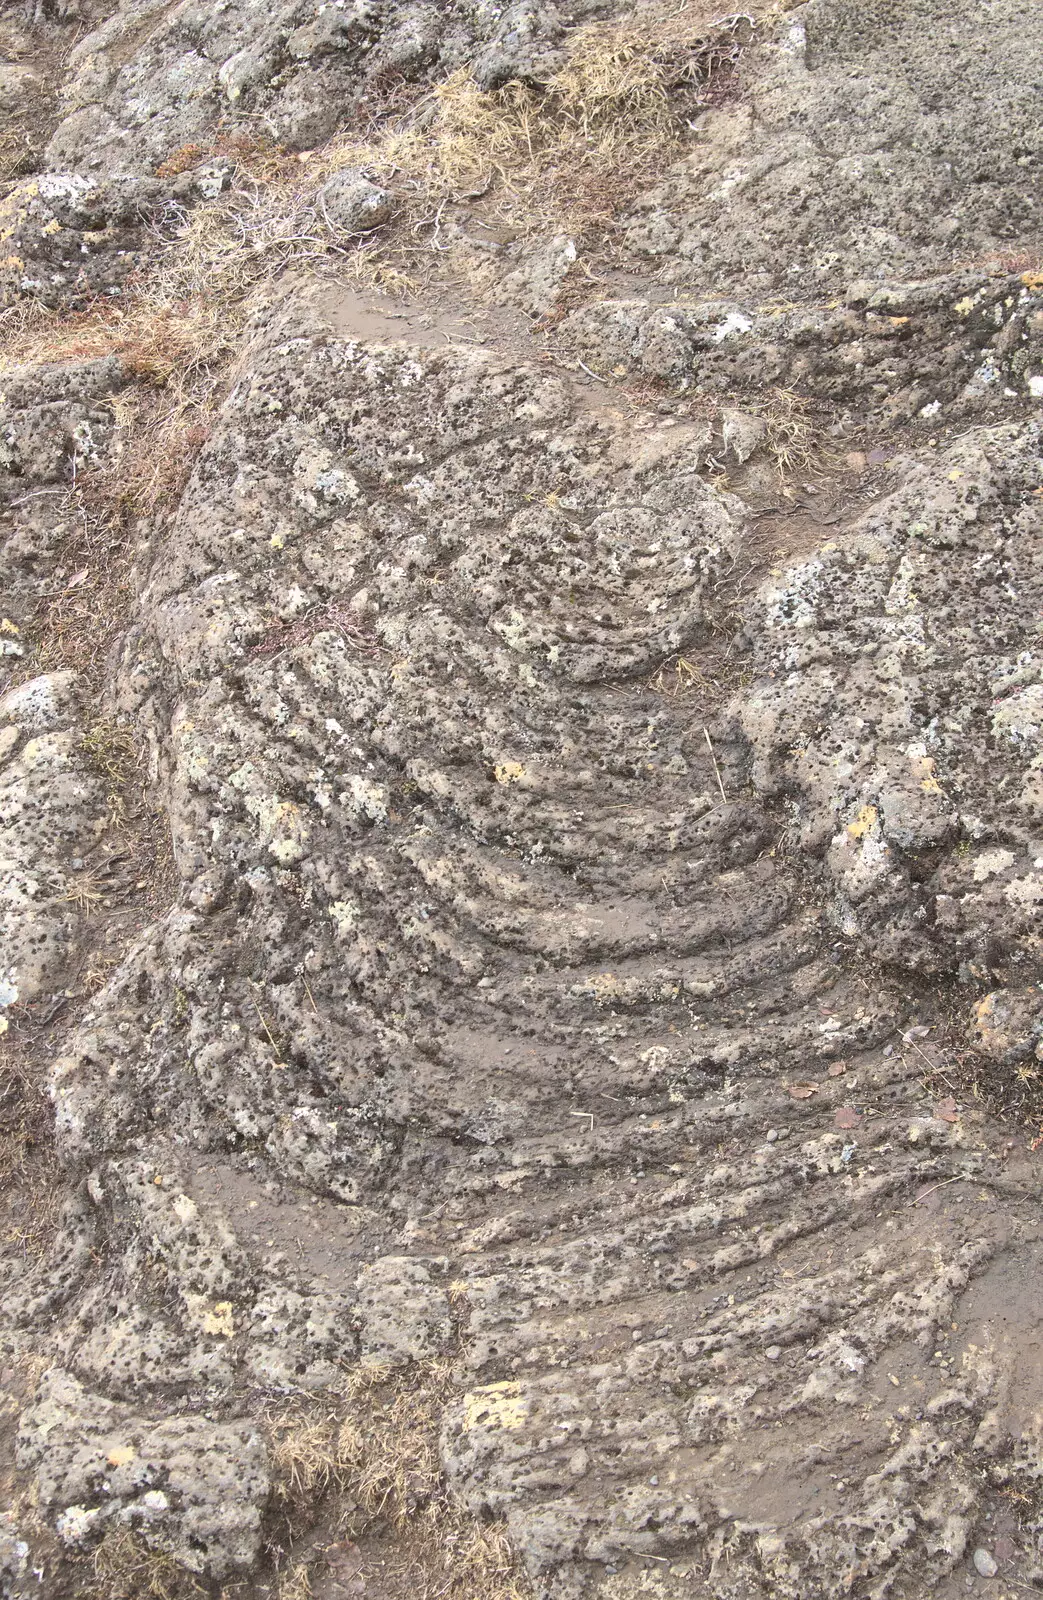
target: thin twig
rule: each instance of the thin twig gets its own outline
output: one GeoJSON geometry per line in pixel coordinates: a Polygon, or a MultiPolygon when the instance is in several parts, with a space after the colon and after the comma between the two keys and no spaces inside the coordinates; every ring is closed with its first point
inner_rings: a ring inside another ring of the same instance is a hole
{"type": "Polygon", "coordinates": [[[491,174],[486,180],[484,186],[479,189],[458,194],[452,197],[455,203],[459,203],[470,200],[476,200],[482,198],[488,193],[493,181],[491,174]]]}
{"type": "Polygon", "coordinates": [[[727,805],[727,798],[717,760],[713,748],[708,728],[704,726],[704,736],[711,758],[716,778],[723,802],[727,805]]]}
{"type": "Polygon", "coordinates": [[[927,1064],[931,1075],[940,1077],[945,1084],[956,1093],[957,1086],[948,1078],[938,1063],[932,1061],[931,1057],[926,1053],[916,1040],[908,1040],[909,1044],[921,1055],[927,1064]]]}
{"type": "Polygon", "coordinates": [[[278,1054],[278,1047],[267,1022],[255,997],[251,996],[252,1002],[266,1034],[273,1048],[278,1054]]]}
{"type": "Polygon", "coordinates": [[[964,1175],[956,1175],[940,1182],[934,1185],[917,1196],[911,1204],[916,1205],[940,1188],[957,1181],[968,1181],[964,1175]]]}

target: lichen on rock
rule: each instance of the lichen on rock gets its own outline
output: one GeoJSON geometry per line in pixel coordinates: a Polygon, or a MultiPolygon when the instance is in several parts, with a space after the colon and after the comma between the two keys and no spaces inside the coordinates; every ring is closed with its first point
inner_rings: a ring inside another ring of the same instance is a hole
{"type": "Polygon", "coordinates": [[[0,1347],[8,1431],[0,1591],[125,1599],[134,1590],[340,1596],[360,1586],[488,1600],[877,1600],[1040,1583],[1039,1156],[1043,1056],[1040,294],[1033,118],[1041,28],[1021,7],[827,1],[724,19],[678,5],[190,4],[125,0],[26,22],[53,56],[0,73],[0,143],[36,106],[41,125],[3,183],[0,283],[0,1029],[13,1066],[0,1091],[0,1347]]]}

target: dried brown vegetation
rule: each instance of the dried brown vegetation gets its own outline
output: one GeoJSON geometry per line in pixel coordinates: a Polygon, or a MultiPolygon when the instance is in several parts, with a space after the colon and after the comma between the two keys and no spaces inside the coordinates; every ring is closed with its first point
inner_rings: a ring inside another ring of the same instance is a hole
{"type": "Polygon", "coordinates": [[[529,1587],[517,1571],[502,1528],[481,1524],[454,1501],[442,1477],[438,1446],[438,1417],[453,1386],[448,1363],[432,1363],[394,1370],[364,1365],[347,1376],[335,1404],[310,1407],[304,1400],[270,1416],[269,1424],[271,1453],[284,1520],[275,1542],[290,1553],[281,1567],[279,1600],[302,1600],[311,1593],[310,1567],[334,1564],[345,1549],[362,1550],[381,1570],[390,1595],[445,1596],[449,1600],[528,1600],[529,1587]],[[313,1545],[315,1556],[304,1563],[293,1559],[293,1547],[315,1520],[317,1506],[328,1543],[313,1545]]]}
{"type": "MultiPolygon", "coordinates": [[[[8,1033],[7,1037],[0,1036],[0,1194],[8,1194],[31,1177],[39,1177],[42,1161],[53,1177],[50,1105],[35,1075],[22,1058],[15,1039],[8,1033]]],[[[13,1209],[5,1219],[3,1243],[20,1249],[25,1253],[36,1253],[50,1237],[53,1218],[43,1190],[31,1212],[13,1209]]]]}
{"type": "MultiPolygon", "coordinates": [[[[598,24],[576,31],[563,65],[542,84],[512,82],[494,91],[482,91],[465,72],[458,72],[434,91],[421,117],[385,129],[375,146],[340,145],[337,155],[346,164],[366,163],[407,190],[421,190],[426,208],[488,192],[499,215],[522,227],[575,226],[614,214],[668,160],[680,153],[690,133],[690,117],[702,106],[708,85],[735,71],[748,30],[747,18],[733,18],[708,29],[699,13],[686,9],[622,24],[598,24]]],[[[437,233],[438,210],[428,225],[437,233]]]]}
{"type": "Polygon", "coordinates": [[[207,1594],[206,1590],[168,1555],[149,1547],[140,1536],[126,1530],[112,1530],[104,1536],[93,1554],[93,1572],[99,1600],[194,1600],[207,1594]]]}
{"type": "Polygon", "coordinates": [[[139,765],[138,747],[129,727],[112,719],[102,719],[91,727],[82,737],[81,746],[95,771],[104,779],[107,791],[106,797],[110,819],[116,822],[125,820],[127,812],[128,794],[139,765]]]}
{"type": "Polygon", "coordinates": [[[1019,1061],[997,1061],[969,1045],[958,999],[954,1001],[950,1014],[921,1039],[908,1037],[903,1041],[905,1052],[921,1070],[924,1090],[932,1096],[954,1096],[961,1109],[975,1109],[1019,1131],[1022,1141],[1027,1134],[1031,1150],[1043,1149],[1043,1064],[1034,1055],[1019,1061]]]}
{"type": "Polygon", "coordinates": [[[823,443],[817,422],[807,402],[792,390],[775,388],[760,408],[767,430],[766,445],[783,481],[813,471],[819,463],[823,443]]]}
{"type": "MultiPolygon", "coordinates": [[[[130,278],[118,303],[107,300],[70,314],[25,299],[0,311],[0,374],[20,364],[118,357],[130,382],[106,402],[114,422],[113,442],[99,464],[74,466],[67,507],[68,534],[59,565],[67,582],[47,596],[32,624],[43,666],[70,666],[91,677],[104,660],[130,605],[130,536],[138,520],[161,513],[175,501],[209,432],[227,385],[231,359],[251,321],[269,307],[286,272],[335,264],[363,284],[404,295],[444,263],[458,269],[462,252],[445,242],[449,212],[481,195],[490,214],[521,230],[576,228],[609,217],[665,161],[680,152],[689,134],[688,119],[712,86],[734,74],[751,24],[744,15],[711,25],[700,7],[652,7],[627,23],[598,24],[576,31],[562,66],[542,84],[515,83],[484,92],[462,71],[410,106],[393,94],[386,113],[362,135],[346,133],[300,158],[259,139],[228,138],[174,150],[159,170],[173,176],[206,162],[220,162],[231,173],[224,192],[184,213],[179,227],[148,244],[148,266],[130,278]],[[399,214],[378,242],[337,228],[322,202],[322,185],[346,168],[359,168],[394,191],[399,214]]],[[[480,287],[482,263],[470,263],[469,279],[480,287]]]]}
{"type": "MultiPolygon", "coordinates": [[[[41,665],[76,668],[97,689],[107,652],[122,630],[131,602],[132,541],[141,519],[161,516],[176,500],[222,401],[234,352],[287,273],[329,264],[389,293],[409,293],[451,248],[449,222],[453,209],[483,201],[488,214],[522,233],[606,223],[689,141],[689,118],[733,76],[749,29],[745,17],[708,28],[703,11],[671,4],[624,25],[598,24],[575,33],[563,65],[544,82],[483,91],[461,71],[416,104],[394,91],[379,122],[299,159],[260,141],[185,146],[169,155],[158,174],[171,177],[216,160],[231,170],[224,192],[186,212],[172,232],[147,243],[148,266],[126,283],[121,297],[69,314],[26,300],[0,311],[0,373],[20,364],[118,358],[129,382],[106,402],[115,426],[109,451],[61,490],[68,530],[57,569],[62,576],[31,621],[41,665]],[[399,211],[377,242],[334,226],[321,200],[321,187],[335,172],[357,167],[393,191],[399,211]]],[[[332,1571],[345,1548],[379,1553],[387,1595],[450,1600],[525,1600],[529,1594],[501,1527],[482,1525],[453,1499],[440,1470],[437,1421],[452,1386],[449,1367],[432,1365],[396,1371],[364,1367],[349,1376],[332,1405],[301,1399],[271,1416],[269,1430],[276,1489],[271,1551],[279,1600],[308,1600],[313,1572],[332,1571]]],[[[204,1592],[192,1575],[128,1530],[108,1532],[92,1555],[86,1588],[104,1600],[190,1600],[204,1592]]],[[[18,1068],[0,1083],[0,1165],[16,1179],[39,1141],[49,1145],[49,1111],[31,1076],[18,1068]]],[[[112,820],[120,823],[138,755],[120,725],[102,716],[84,738],[85,753],[106,778],[112,820]]],[[[106,887],[88,871],[69,890],[82,911],[92,911],[106,887]]],[[[678,690],[694,669],[679,660],[675,668],[678,690]]],[[[273,652],[292,641],[280,633],[268,641],[273,652]]],[[[318,619],[349,631],[351,618],[318,619]]]]}

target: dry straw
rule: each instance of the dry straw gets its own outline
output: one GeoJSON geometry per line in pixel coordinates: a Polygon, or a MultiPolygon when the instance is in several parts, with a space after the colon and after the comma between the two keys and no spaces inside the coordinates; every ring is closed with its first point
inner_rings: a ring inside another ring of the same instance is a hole
{"type": "MultiPolygon", "coordinates": [[[[516,1566],[503,1528],[477,1522],[452,1496],[442,1475],[438,1435],[440,1416],[453,1387],[449,1363],[428,1362],[395,1369],[363,1365],[347,1377],[335,1404],[318,1405],[303,1398],[269,1418],[270,1449],[278,1496],[286,1510],[288,1543],[295,1544],[320,1509],[323,1524],[331,1530],[331,1549],[357,1540],[369,1544],[407,1592],[422,1600],[439,1594],[445,1600],[531,1600],[531,1590],[516,1566]]],[[[280,1574],[279,1600],[305,1600],[312,1592],[312,1564],[289,1561],[280,1574]]]]}

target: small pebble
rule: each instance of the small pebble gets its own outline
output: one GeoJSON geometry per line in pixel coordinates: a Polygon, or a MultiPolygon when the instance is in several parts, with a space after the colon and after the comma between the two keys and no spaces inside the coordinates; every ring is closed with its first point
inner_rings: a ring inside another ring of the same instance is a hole
{"type": "Polygon", "coordinates": [[[782,1350],[778,1345],[772,1345],[765,1350],[765,1358],[770,1361],[776,1361],[781,1358],[782,1350]]]}
{"type": "Polygon", "coordinates": [[[776,1141],[779,1138],[778,1129],[772,1128],[767,1131],[766,1138],[767,1142],[772,1143],[776,1141]]]}
{"type": "Polygon", "coordinates": [[[998,1571],[998,1565],[992,1554],[988,1550],[978,1547],[973,1553],[973,1564],[978,1574],[983,1577],[988,1578],[994,1577],[998,1571]]]}

